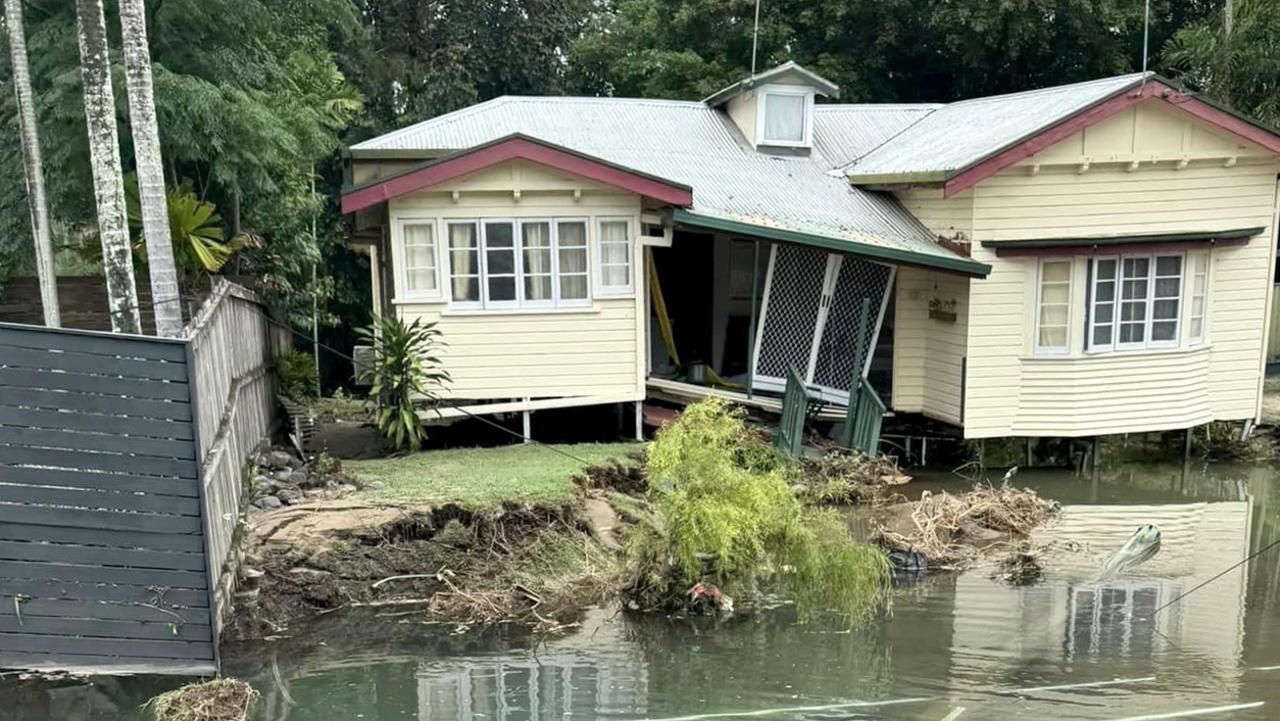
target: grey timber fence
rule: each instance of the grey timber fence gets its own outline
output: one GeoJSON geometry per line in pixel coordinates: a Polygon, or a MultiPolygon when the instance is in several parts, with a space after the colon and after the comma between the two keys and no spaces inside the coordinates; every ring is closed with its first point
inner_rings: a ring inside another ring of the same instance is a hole
{"type": "Polygon", "coordinates": [[[180,340],[0,323],[0,667],[122,673],[208,674],[216,671],[219,622],[230,589],[227,570],[234,530],[240,519],[246,457],[269,432],[273,408],[269,369],[282,339],[250,292],[226,283],[219,286],[180,340]]]}

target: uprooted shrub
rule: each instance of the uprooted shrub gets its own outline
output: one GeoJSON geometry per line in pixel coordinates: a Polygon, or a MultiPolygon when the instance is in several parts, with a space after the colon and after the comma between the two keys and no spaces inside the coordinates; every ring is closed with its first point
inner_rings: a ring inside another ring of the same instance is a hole
{"type": "Polygon", "coordinates": [[[854,541],[842,519],[833,510],[806,510],[787,486],[783,465],[771,447],[745,428],[741,411],[715,398],[688,407],[676,423],[661,431],[648,451],[648,491],[654,514],[631,534],[627,547],[626,593],[634,606],[671,611],[688,608],[692,589],[702,584],[747,601],[777,591],[794,600],[803,617],[831,609],[855,623],[866,620],[888,600],[889,565],[881,550],[854,541]]]}

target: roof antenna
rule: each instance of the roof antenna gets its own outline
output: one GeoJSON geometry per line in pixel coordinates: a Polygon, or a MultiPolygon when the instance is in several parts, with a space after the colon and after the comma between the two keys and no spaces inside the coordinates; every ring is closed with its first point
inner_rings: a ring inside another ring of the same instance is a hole
{"type": "Polygon", "coordinates": [[[1149,34],[1150,24],[1150,0],[1146,0],[1145,4],[1144,15],[1143,47],[1142,50],[1142,84],[1145,85],[1147,79],[1149,34]]]}
{"type": "Polygon", "coordinates": [[[759,26],[760,0],[756,0],[752,44],[751,75],[754,76],[756,71],[757,53],[757,46],[759,26]]]}

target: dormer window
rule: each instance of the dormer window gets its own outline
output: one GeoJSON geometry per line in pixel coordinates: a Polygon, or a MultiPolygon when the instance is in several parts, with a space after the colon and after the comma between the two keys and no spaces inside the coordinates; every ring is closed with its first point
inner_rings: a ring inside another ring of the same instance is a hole
{"type": "Polygon", "coordinates": [[[813,112],[815,96],[838,97],[838,88],[833,83],[791,61],[749,77],[708,96],[703,102],[709,106],[722,110],[741,132],[745,140],[755,148],[767,153],[771,148],[787,154],[804,154],[812,145],[813,112]]]}
{"type": "Polygon", "coordinates": [[[811,125],[811,116],[815,93],[810,88],[798,86],[767,86],[760,91],[758,131],[756,146],[810,147],[811,125]]]}

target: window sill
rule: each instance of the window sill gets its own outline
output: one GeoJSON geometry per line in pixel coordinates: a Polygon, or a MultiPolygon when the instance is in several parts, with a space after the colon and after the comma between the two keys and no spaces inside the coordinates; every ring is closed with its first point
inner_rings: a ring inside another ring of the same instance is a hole
{"type": "Polygon", "coordinates": [[[1103,360],[1113,358],[1125,358],[1158,357],[1196,354],[1208,351],[1212,348],[1210,344],[1205,343],[1192,346],[1108,351],[1086,351],[1082,353],[1064,354],[1023,354],[1019,360],[1035,362],[1039,361],[1050,362],[1069,360],[1078,361],[1103,360]]]}
{"type": "Polygon", "coordinates": [[[445,309],[440,313],[441,317],[480,317],[503,316],[546,315],[577,315],[600,314],[600,309],[588,306],[581,307],[541,308],[505,308],[487,309],[471,308],[445,309]]]}

